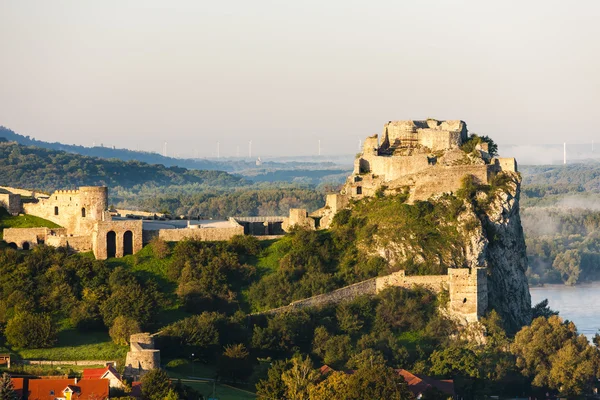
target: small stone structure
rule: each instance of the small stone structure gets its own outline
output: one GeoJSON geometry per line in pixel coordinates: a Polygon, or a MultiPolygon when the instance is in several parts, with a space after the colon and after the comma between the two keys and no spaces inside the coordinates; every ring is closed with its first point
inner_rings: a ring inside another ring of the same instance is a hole
{"type": "Polygon", "coordinates": [[[248,235],[261,236],[275,236],[282,235],[285,233],[282,226],[286,219],[285,217],[275,216],[260,216],[258,217],[233,217],[233,221],[242,226],[243,228],[243,234],[248,235]]]}
{"type": "Polygon", "coordinates": [[[134,254],[142,249],[142,230],[143,222],[140,220],[124,220],[120,221],[100,221],[95,224],[92,233],[92,245],[94,254],[97,259],[106,259],[112,257],[122,257],[126,255],[134,254]]]}
{"type": "Polygon", "coordinates": [[[130,351],[126,354],[125,369],[123,375],[138,380],[147,372],[153,369],[160,368],[160,350],[154,348],[154,337],[149,333],[138,333],[130,336],[130,351]]]}
{"type": "Polygon", "coordinates": [[[338,303],[352,300],[359,296],[377,294],[389,287],[401,287],[410,289],[416,286],[421,286],[435,293],[439,293],[443,290],[447,290],[449,294],[449,302],[446,309],[449,315],[464,323],[474,322],[484,315],[488,307],[487,284],[487,268],[481,268],[472,269],[466,268],[450,268],[447,275],[421,276],[406,276],[405,271],[401,270],[386,276],[374,278],[341,288],[331,292],[296,301],[287,306],[269,310],[263,314],[272,314],[292,310],[338,303]]]}

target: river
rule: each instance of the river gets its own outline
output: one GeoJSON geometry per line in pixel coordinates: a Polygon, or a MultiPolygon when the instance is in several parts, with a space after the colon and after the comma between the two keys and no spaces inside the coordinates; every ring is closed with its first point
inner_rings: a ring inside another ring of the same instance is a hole
{"type": "Polygon", "coordinates": [[[534,287],[530,288],[532,303],[534,305],[547,298],[549,302],[549,307],[554,310],[559,312],[559,316],[574,322],[577,327],[579,333],[585,334],[590,340],[597,333],[600,328],[600,282],[585,284],[580,284],[575,286],[557,285],[546,285],[542,287],[534,287]]]}

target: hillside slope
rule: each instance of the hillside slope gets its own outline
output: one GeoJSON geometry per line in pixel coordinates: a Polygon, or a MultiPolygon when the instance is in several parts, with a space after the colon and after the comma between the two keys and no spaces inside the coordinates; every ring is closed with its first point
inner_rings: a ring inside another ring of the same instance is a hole
{"type": "Polygon", "coordinates": [[[30,146],[25,146],[11,142],[1,142],[0,147],[0,185],[28,188],[51,191],[59,188],[63,189],[86,185],[95,185],[118,186],[129,188],[139,185],[161,186],[184,185],[192,184],[216,187],[234,187],[249,184],[245,179],[220,171],[190,170],[178,167],[168,167],[158,164],[149,164],[138,161],[125,161],[84,156],[76,154],[30,146]]]}
{"type": "Polygon", "coordinates": [[[462,188],[454,195],[444,195],[435,199],[406,204],[407,194],[366,199],[357,202],[350,210],[342,211],[334,218],[333,229],[355,239],[357,248],[363,253],[384,258],[393,270],[404,269],[408,274],[431,275],[445,274],[448,268],[465,267],[488,267],[488,305],[497,311],[511,330],[517,329],[531,321],[531,302],[526,275],[527,261],[525,242],[519,214],[520,180],[519,174],[507,172],[498,175],[490,185],[476,185],[468,177],[464,180],[462,188]]]}

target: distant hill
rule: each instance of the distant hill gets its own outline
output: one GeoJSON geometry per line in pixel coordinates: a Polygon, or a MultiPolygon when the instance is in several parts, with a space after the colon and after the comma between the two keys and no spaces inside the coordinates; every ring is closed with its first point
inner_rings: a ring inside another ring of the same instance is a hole
{"type": "Polygon", "coordinates": [[[224,170],[231,171],[232,169],[227,163],[215,162],[209,160],[195,159],[181,159],[170,157],[165,157],[159,154],[150,152],[136,151],[125,149],[116,149],[102,146],[88,147],[73,145],[69,145],[57,142],[51,143],[34,139],[29,136],[21,135],[3,126],[0,126],[0,137],[27,146],[33,146],[83,155],[108,159],[114,158],[119,159],[124,161],[135,160],[151,164],[161,164],[168,167],[173,166],[177,166],[192,169],[219,170],[224,170]]]}
{"type": "Polygon", "coordinates": [[[57,189],[73,188],[84,185],[105,185],[113,187],[118,186],[125,188],[185,185],[200,185],[206,187],[218,187],[222,188],[243,186],[251,183],[245,179],[222,171],[191,170],[175,166],[169,167],[132,160],[128,161],[85,156],[64,151],[23,145],[12,142],[0,142],[0,185],[19,187],[50,191],[57,189]]]}

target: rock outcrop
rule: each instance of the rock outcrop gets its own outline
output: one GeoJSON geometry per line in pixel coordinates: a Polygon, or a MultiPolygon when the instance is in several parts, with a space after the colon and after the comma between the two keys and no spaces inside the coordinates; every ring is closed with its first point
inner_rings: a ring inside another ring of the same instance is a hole
{"type": "Polygon", "coordinates": [[[531,322],[531,301],[527,279],[525,274],[528,264],[524,235],[520,217],[519,204],[521,177],[515,173],[509,173],[510,179],[503,188],[495,192],[489,204],[489,209],[481,217],[487,243],[483,252],[488,269],[488,296],[489,306],[497,311],[502,317],[508,329],[513,330],[531,322]]]}
{"type": "Polygon", "coordinates": [[[496,181],[499,186],[481,186],[469,195],[459,198],[442,196],[430,199],[436,206],[426,218],[435,218],[435,231],[429,230],[425,239],[409,227],[411,223],[400,226],[384,219],[376,221],[376,229],[368,242],[358,243],[361,251],[386,259],[390,266],[398,268],[411,264],[414,271],[428,271],[439,274],[447,268],[487,268],[487,277],[488,309],[495,309],[502,317],[508,331],[515,331],[531,321],[531,302],[526,274],[527,262],[525,242],[519,212],[520,175],[514,172],[501,172],[496,181]],[[453,219],[442,213],[454,208],[461,200],[463,203],[457,216],[453,219]]]}

